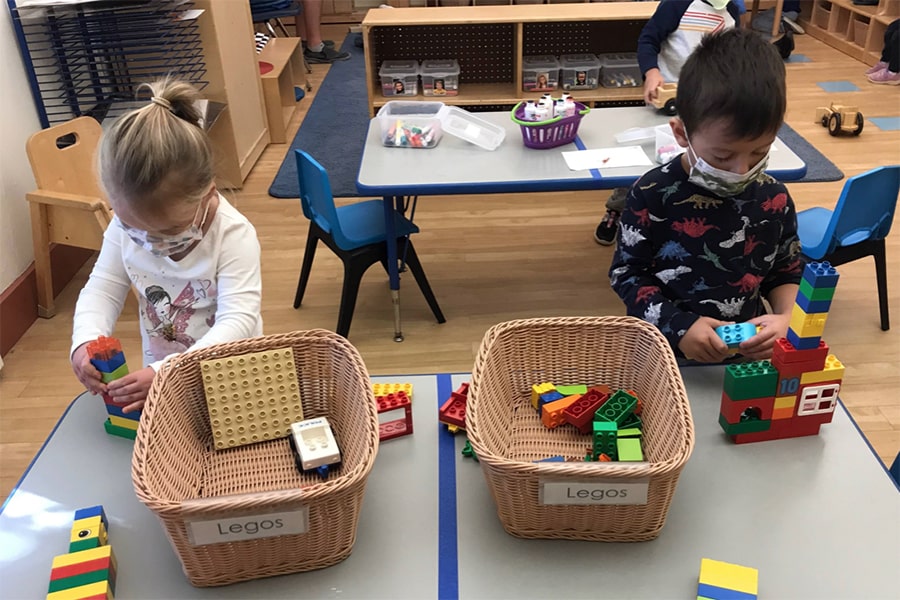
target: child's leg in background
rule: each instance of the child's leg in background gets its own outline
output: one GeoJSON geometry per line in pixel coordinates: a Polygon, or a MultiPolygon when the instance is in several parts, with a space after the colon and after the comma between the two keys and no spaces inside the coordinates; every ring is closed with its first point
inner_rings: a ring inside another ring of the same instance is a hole
{"type": "Polygon", "coordinates": [[[884,37],[884,47],[882,53],[881,60],[874,66],[866,71],[869,81],[877,84],[896,85],[900,85],[900,18],[892,22],[886,29],[884,37]]]}
{"type": "Polygon", "coordinates": [[[616,188],[612,192],[606,202],[606,213],[602,221],[597,227],[595,231],[594,238],[597,243],[603,245],[612,245],[615,241],[617,234],[620,215],[624,209],[628,188],[616,188]]]}

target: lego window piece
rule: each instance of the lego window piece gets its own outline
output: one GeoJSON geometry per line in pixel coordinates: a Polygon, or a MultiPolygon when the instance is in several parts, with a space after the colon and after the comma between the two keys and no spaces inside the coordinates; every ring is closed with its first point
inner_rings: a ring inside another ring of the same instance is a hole
{"type": "Polygon", "coordinates": [[[835,410],[840,384],[827,384],[820,386],[811,386],[803,389],[797,414],[800,416],[831,413],[835,410]]]}
{"type": "Polygon", "coordinates": [[[313,470],[323,466],[338,464],[341,460],[341,455],[331,427],[326,417],[320,417],[291,424],[291,441],[292,447],[296,453],[296,460],[299,468],[303,471],[313,470]]]}

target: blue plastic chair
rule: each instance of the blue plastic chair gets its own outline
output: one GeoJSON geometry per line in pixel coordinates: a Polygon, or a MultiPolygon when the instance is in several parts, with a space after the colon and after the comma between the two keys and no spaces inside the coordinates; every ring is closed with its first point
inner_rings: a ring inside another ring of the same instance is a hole
{"type": "MultiPolygon", "coordinates": [[[[296,154],[302,211],[310,223],[305,252],[293,308],[299,308],[307,285],[318,241],[322,241],[342,260],[344,268],[343,288],[336,332],[344,337],[348,335],[362,276],[374,263],[381,262],[387,272],[387,251],[383,202],[379,200],[370,200],[339,207],[335,205],[328,176],[324,168],[307,153],[301,150],[295,150],[296,154]]],[[[397,256],[404,257],[438,323],[444,323],[445,319],[429,284],[409,236],[419,231],[418,227],[400,213],[394,213],[396,237],[391,243],[397,243],[397,256]]]]}
{"type": "Polygon", "coordinates": [[[891,228],[900,189],[900,165],[877,168],[847,179],[834,211],[818,207],[798,212],[798,232],[804,256],[817,261],[827,261],[836,266],[872,255],[875,262],[881,322],[881,330],[888,331],[889,325],[885,239],[891,228]]]}

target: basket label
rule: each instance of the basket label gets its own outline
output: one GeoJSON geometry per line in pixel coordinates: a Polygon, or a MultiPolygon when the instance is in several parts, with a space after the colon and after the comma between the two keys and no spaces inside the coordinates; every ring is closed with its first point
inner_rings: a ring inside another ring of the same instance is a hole
{"type": "Polygon", "coordinates": [[[284,512],[268,513],[236,517],[197,521],[187,521],[188,534],[192,545],[197,546],[262,538],[307,533],[308,527],[309,506],[305,506],[297,510],[284,512]]]}
{"type": "Polygon", "coordinates": [[[647,504],[649,481],[645,479],[630,479],[628,481],[582,482],[541,481],[541,504],[546,505],[638,505],[647,504]]]}

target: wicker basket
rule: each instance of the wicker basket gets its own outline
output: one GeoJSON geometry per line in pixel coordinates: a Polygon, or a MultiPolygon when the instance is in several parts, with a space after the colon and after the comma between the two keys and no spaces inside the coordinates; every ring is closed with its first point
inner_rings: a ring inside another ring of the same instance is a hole
{"type": "Polygon", "coordinates": [[[467,403],[467,435],[477,455],[497,507],[500,520],[507,532],[518,537],[572,539],[615,542],[651,540],[660,534],[680,473],[694,446],[693,423],[686,393],[673,353],[663,335],[652,325],[631,317],[568,317],[511,321],[494,326],[485,335],[474,365],[467,403]],[[529,402],[531,385],[546,381],[558,384],[602,384],[635,390],[643,401],[645,463],[532,462],[555,455],[583,457],[592,440],[568,425],[549,431],[529,402]],[[632,482],[649,481],[646,505],[543,505],[540,501],[542,482],[550,481],[567,483],[632,482]]]}
{"type": "Polygon", "coordinates": [[[142,417],[133,457],[132,474],[136,494],[159,518],[193,586],[213,586],[331,566],[351,555],[366,481],[378,449],[378,417],[368,373],[357,350],[345,339],[328,331],[314,330],[245,340],[188,352],[168,362],[154,379],[142,417]],[[325,481],[315,474],[301,474],[296,467],[287,438],[220,451],[214,449],[199,363],[203,360],[288,347],[293,349],[305,418],[327,415],[341,448],[342,462],[325,481]],[[287,511],[301,511],[308,506],[308,525],[305,533],[205,545],[192,545],[188,522],[287,511]]]}

